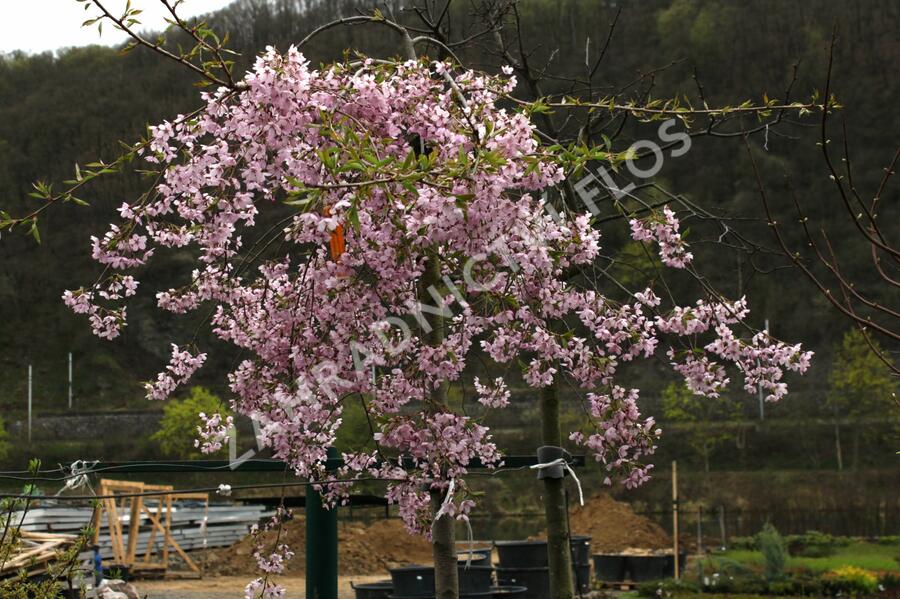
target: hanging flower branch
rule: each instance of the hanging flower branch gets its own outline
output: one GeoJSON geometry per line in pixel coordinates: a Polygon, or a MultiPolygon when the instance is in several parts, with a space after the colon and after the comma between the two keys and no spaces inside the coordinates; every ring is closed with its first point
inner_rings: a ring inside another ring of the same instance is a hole
{"type": "MultiPolygon", "coordinates": [[[[562,183],[568,173],[598,156],[589,149],[541,146],[527,111],[500,107],[516,80],[422,61],[345,63],[314,71],[295,48],[282,55],[270,48],[245,78],[240,95],[226,88],[205,94],[206,109],[193,117],[155,126],[143,159],[159,166],[162,179],[152,194],[119,209],[123,221],[94,243],[94,259],[112,269],[129,273],[116,284],[127,290],[137,285],[134,273],[161,247],[190,247],[197,252],[196,270],[185,286],[157,292],[159,307],[179,314],[212,305],[211,330],[249,356],[229,375],[235,411],[260,423],[260,440],[299,475],[327,483],[325,448],[334,443],[346,398],[364,396],[379,448],[409,458],[403,470],[374,451],[345,455],[343,473],[391,478],[387,493],[411,530],[428,533],[432,516],[427,489],[456,480],[457,492],[445,511],[462,518],[474,507],[462,480],[473,461],[496,466],[503,460],[486,426],[430,394],[436,386],[459,380],[477,348],[498,363],[521,363],[526,384],[538,389],[565,378],[584,390],[591,421],[569,438],[591,450],[612,479],[619,477],[629,488],[646,480],[659,429],[637,409],[639,391],[616,381],[621,363],[652,357],[664,343],[672,365],[695,393],[715,397],[728,383],[725,364],[734,364],[749,391],[763,385],[772,401],[785,395],[784,372],[807,370],[811,353],[759,333],[746,340],[739,336],[746,303],[700,299],[692,306],[666,305],[648,288],[624,304],[572,284],[570,273],[593,263],[600,249],[600,233],[587,215],[549,213],[537,193],[562,183]],[[286,210],[292,211],[251,247],[243,242],[267,211],[286,210]],[[430,314],[443,315],[443,342],[429,345],[430,314]],[[427,264],[439,264],[439,280],[424,286],[427,264]],[[434,303],[420,304],[424,290],[434,303]]],[[[668,210],[629,222],[633,239],[658,243],[663,263],[683,269],[692,261],[674,212],[668,210]]],[[[97,305],[103,286],[66,292],[65,301],[74,311],[90,315],[95,333],[112,338],[125,324],[124,308],[97,305]]],[[[168,370],[147,388],[149,397],[162,398],[190,377],[206,356],[175,347],[168,370]]],[[[502,379],[475,386],[485,409],[507,409],[510,395],[502,379]]],[[[220,447],[224,437],[219,416],[209,415],[207,447],[220,447]]],[[[328,486],[336,501],[347,485],[328,486]]]]}

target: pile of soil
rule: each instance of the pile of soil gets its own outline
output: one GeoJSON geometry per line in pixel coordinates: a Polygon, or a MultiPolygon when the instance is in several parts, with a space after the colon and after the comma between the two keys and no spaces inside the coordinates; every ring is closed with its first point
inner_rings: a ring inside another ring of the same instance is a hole
{"type": "MultiPolygon", "coordinates": [[[[388,568],[409,564],[430,564],[432,560],[432,547],[424,538],[410,535],[404,530],[401,520],[391,519],[367,524],[356,522],[339,522],[338,536],[339,566],[341,573],[351,575],[374,574],[386,574],[388,568]]],[[[254,549],[252,538],[248,536],[236,544],[224,549],[208,550],[204,569],[211,575],[258,575],[259,569],[252,554],[254,549]]],[[[295,555],[287,564],[285,575],[305,576],[305,521],[300,517],[285,523],[278,542],[288,544],[295,555]]],[[[274,530],[264,536],[266,543],[264,547],[271,549],[276,537],[274,530]]],[[[201,563],[204,557],[199,556],[201,563]]]]}
{"type": "MultiPolygon", "coordinates": [[[[387,519],[368,524],[357,522],[339,522],[338,536],[339,566],[341,573],[347,575],[386,574],[388,568],[414,563],[428,565],[432,564],[432,547],[423,537],[408,535],[399,519],[387,519]]],[[[583,507],[576,508],[569,517],[572,534],[591,535],[593,552],[611,552],[661,550],[671,549],[671,541],[668,535],[659,525],[645,517],[637,515],[628,504],[616,501],[603,493],[589,499],[583,507]]],[[[205,557],[205,571],[213,575],[257,575],[259,571],[253,555],[253,541],[249,536],[229,548],[209,550],[205,557]]],[[[305,576],[305,522],[303,518],[296,518],[284,524],[278,543],[288,543],[295,555],[287,564],[285,574],[291,576],[305,576]]],[[[266,547],[271,548],[275,540],[275,530],[265,535],[266,547]]],[[[198,559],[203,562],[204,558],[201,554],[198,559]]]]}
{"type": "Polygon", "coordinates": [[[672,545],[669,535],[657,524],[651,520],[635,513],[628,504],[614,500],[606,494],[599,494],[586,501],[584,506],[577,507],[570,516],[570,527],[573,534],[592,536],[591,547],[592,552],[619,552],[630,549],[659,550],[669,549],[672,545]]]}
{"type": "Polygon", "coordinates": [[[433,552],[431,543],[421,536],[410,535],[405,529],[401,521],[396,519],[386,519],[369,524],[353,523],[339,524],[339,562],[342,574],[360,574],[387,573],[388,568],[411,564],[431,564],[433,560],[433,552]]]}

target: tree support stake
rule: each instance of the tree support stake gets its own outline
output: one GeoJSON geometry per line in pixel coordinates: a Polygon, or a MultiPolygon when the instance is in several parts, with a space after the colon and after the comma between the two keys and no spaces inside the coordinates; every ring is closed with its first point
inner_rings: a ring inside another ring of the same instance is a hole
{"type": "MultiPolygon", "coordinates": [[[[321,493],[308,486],[305,500],[306,524],[306,599],[338,599],[338,541],[337,510],[324,507],[321,493]]],[[[337,459],[338,453],[335,448],[328,448],[328,459],[337,459]]]]}

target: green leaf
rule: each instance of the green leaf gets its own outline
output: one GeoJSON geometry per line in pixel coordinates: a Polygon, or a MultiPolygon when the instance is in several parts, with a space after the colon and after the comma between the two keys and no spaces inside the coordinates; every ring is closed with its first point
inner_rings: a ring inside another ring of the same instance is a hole
{"type": "Polygon", "coordinates": [[[307,196],[305,197],[298,197],[291,199],[284,200],[283,204],[290,206],[306,206],[313,202],[313,198],[307,196]]]}
{"type": "Polygon", "coordinates": [[[456,200],[456,204],[458,208],[464,209],[470,201],[474,198],[474,194],[456,194],[455,196],[456,200]]]}
{"type": "Polygon", "coordinates": [[[410,180],[402,180],[400,184],[414,197],[418,197],[418,193],[416,188],[410,180]]]}
{"type": "Polygon", "coordinates": [[[357,206],[353,206],[348,210],[347,215],[348,219],[355,231],[358,231],[360,227],[360,223],[358,211],[357,206]]]}
{"type": "Polygon", "coordinates": [[[414,151],[410,150],[406,156],[402,165],[403,170],[409,170],[414,164],[416,159],[414,151]]]}

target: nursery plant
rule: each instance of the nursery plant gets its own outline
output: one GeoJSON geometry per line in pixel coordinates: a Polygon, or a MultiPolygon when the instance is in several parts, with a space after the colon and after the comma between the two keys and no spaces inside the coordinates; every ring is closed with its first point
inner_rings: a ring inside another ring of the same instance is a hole
{"type": "MultiPolygon", "coordinates": [[[[202,27],[185,28],[197,42],[194,53],[174,54],[133,32],[134,8],[119,17],[94,0],[101,17],[133,35],[133,43],[165,53],[212,84],[197,110],[150,127],[147,138],[129,148],[114,166],[97,162],[77,171],[73,187],[134,160],[153,181],[142,196],[123,202],[107,233],[89,240],[101,272],[96,282],[64,292],[65,305],[88,319],[95,335],[114,340],[127,324],[125,302],[142,290],[141,273],[157,254],[176,247],[191,250],[192,275],[149,289],[161,309],[177,314],[201,312],[210,331],[243,355],[229,375],[231,412],[254,421],[259,443],[337,505],[346,498],[354,480],[381,480],[409,530],[433,540],[437,598],[458,595],[453,521],[466,521],[476,504],[465,477],[473,465],[501,468],[504,458],[481,419],[487,411],[510,409],[510,392],[503,377],[473,381],[479,411],[467,411],[448,399],[448,386],[460,383],[469,364],[483,353],[499,370],[517,368],[541,407],[542,442],[558,448],[568,441],[587,450],[603,466],[605,483],[635,487],[648,480],[659,429],[639,408],[640,391],[620,374],[625,363],[662,357],[693,394],[717,398],[736,374],[745,390],[776,402],[787,393],[785,373],[807,371],[812,353],[747,325],[748,303],[742,298],[728,299],[706,285],[686,304],[653,286],[621,290],[595,274],[606,231],[617,227],[654,254],[660,265],[702,279],[675,210],[631,198],[616,203],[618,218],[602,222],[590,210],[592,196],[573,183],[591,163],[617,168],[635,156],[586,140],[548,140],[536,123],[567,102],[519,99],[514,92],[523,65],[514,62],[495,75],[467,68],[451,57],[437,61],[418,56],[411,31],[379,12],[358,17],[398,32],[404,58],[388,60],[348,55],[344,61],[313,67],[298,47],[263,52],[244,77],[235,78],[218,37],[202,27]],[[327,448],[334,444],[348,402],[360,402],[372,427],[372,446],[343,454],[339,470],[326,469],[327,448]],[[577,429],[561,430],[558,384],[572,384],[583,397],[584,416],[577,429]]],[[[544,478],[553,597],[573,597],[562,475],[544,478]]],[[[738,112],[755,114],[816,109],[813,103],[694,110],[677,104],[621,105],[614,98],[580,103],[585,112],[624,112],[644,119],[738,112]]],[[[189,382],[208,354],[187,337],[173,341],[170,363],[145,389],[149,400],[163,401],[189,382]]],[[[279,597],[285,590],[273,580],[294,552],[284,544],[255,552],[262,574],[246,587],[248,597],[279,597]]],[[[202,451],[218,451],[228,442],[232,419],[222,412],[203,415],[199,443],[202,451]]],[[[46,205],[75,198],[72,188],[58,196],[45,188],[46,205]]]]}

